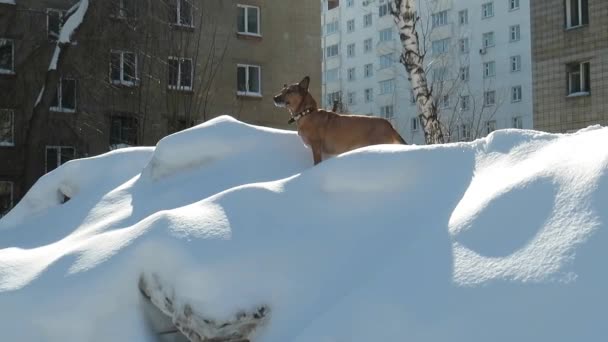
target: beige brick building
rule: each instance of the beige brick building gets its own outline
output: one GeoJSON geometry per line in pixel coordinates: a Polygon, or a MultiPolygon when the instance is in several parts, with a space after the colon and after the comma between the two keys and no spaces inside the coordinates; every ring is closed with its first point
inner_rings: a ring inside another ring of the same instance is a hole
{"type": "Polygon", "coordinates": [[[318,2],[295,0],[268,1],[256,0],[92,0],[83,23],[74,36],[75,43],[68,47],[57,69],[58,82],[46,87],[49,66],[60,29],[78,0],[20,0],[13,4],[0,3],[0,216],[18,200],[38,177],[73,158],[97,155],[121,145],[155,145],[163,136],[226,113],[251,124],[287,128],[288,113],[272,104],[272,96],[286,83],[298,81],[306,74],[313,79],[311,91],[319,99],[321,74],[320,19],[318,2]],[[26,175],[24,165],[27,161],[36,175],[26,175]],[[34,124],[34,113],[40,113],[38,124],[34,124]]]}
{"type": "Polygon", "coordinates": [[[593,124],[608,125],[608,0],[543,0],[531,2],[534,106],[534,128],[551,132],[566,132],[586,127],[593,124]]]}

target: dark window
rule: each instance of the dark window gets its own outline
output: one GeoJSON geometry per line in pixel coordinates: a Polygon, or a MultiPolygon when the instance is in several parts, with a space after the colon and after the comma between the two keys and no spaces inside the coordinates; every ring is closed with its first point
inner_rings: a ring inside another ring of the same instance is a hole
{"type": "Polygon", "coordinates": [[[168,61],[168,72],[169,70],[168,82],[169,88],[175,89],[186,90],[192,90],[193,80],[193,68],[191,59],[183,58],[170,57],[168,61]]]}
{"type": "Polygon", "coordinates": [[[13,203],[13,183],[8,181],[0,181],[0,217],[4,216],[9,211],[12,209],[13,203]]]}
{"type": "Polygon", "coordinates": [[[566,27],[570,28],[588,24],[589,23],[588,0],[565,0],[565,11],[566,27]]]}
{"type": "Polygon", "coordinates": [[[0,109],[0,147],[5,146],[14,146],[14,113],[12,110],[4,109],[0,109]]]}
{"type": "Polygon", "coordinates": [[[169,13],[171,22],[181,26],[193,26],[192,4],[190,0],[172,0],[169,4],[169,13]]]}
{"type": "Polygon", "coordinates": [[[116,10],[115,12],[117,17],[122,18],[135,18],[137,15],[137,11],[136,0],[114,0],[115,4],[115,8],[116,10]]]}
{"type": "Polygon", "coordinates": [[[5,73],[13,73],[14,69],[14,45],[13,40],[5,39],[0,39],[0,74],[5,73]]]}
{"type": "Polygon", "coordinates": [[[73,147],[57,146],[46,146],[46,172],[51,171],[63,164],[75,158],[75,151],[73,147]]]}
{"type": "Polygon", "coordinates": [[[57,92],[51,104],[51,108],[53,111],[64,112],[74,112],[76,109],[76,80],[72,79],[61,79],[59,83],[57,88],[57,92]]]}
{"type": "Polygon", "coordinates": [[[137,137],[138,129],[138,122],[137,118],[129,116],[112,116],[111,119],[110,145],[115,145],[124,144],[132,146],[137,145],[138,141],[137,137]]]}
{"type": "Polygon", "coordinates": [[[260,34],[259,11],[258,7],[242,5],[238,5],[237,26],[238,33],[258,35],[260,34]]]}
{"type": "Polygon", "coordinates": [[[584,62],[582,63],[572,63],[567,65],[567,87],[569,95],[575,94],[588,93],[591,91],[590,74],[590,62],[584,62]]]}
{"type": "Polygon", "coordinates": [[[242,95],[261,95],[261,82],[260,67],[252,65],[237,65],[237,91],[242,95]]]}
{"type": "Polygon", "coordinates": [[[111,80],[113,84],[135,85],[137,78],[137,59],[135,54],[131,52],[113,51],[111,54],[111,80]]]}
{"type": "Polygon", "coordinates": [[[63,24],[63,18],[64,12],[60,10],[51,9],[47,9],[47,30],[48,40],[55,41],[59,39],[60,32],[63,24]]]}

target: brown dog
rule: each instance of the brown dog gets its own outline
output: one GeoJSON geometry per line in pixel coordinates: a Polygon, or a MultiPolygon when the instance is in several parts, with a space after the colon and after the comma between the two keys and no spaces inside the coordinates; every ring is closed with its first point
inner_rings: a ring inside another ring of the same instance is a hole
{"type": "Polygon", "coordinates": [[[323,155],[337,155],[361,147],[380,144],[406,144],[405,140],[401,137],[388,121],[382,118],[358,115],[343,115],[317,108],[317,103],[308,91],[310,79],[307,75],[302,81],[289,85],[285,85],[280,93],[274,97],[274,104],[279,107],[285,107],[290,111],[291,117],[289,123],[296,122],[299,135],[312,150],[314,163],[316,165],[322,161],[323,155]]]}

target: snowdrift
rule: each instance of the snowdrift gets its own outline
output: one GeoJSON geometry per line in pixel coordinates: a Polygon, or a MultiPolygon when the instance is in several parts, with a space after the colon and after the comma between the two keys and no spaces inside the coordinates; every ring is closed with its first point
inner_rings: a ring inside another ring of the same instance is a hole
{"type": "Polygon", "coordinates": [[[19,205],[0,222],[0,327],[5,341],[154,341],[155,329],[146,321],[137,284],[141,274],[155,274],[175,295],[175,307],[187,305],[207,317],[225,321],[241,310],[250,310],[263,305],[271,309],[269,321],[256,332],[254,341],[599,341],[607,337],[608,278],[602,261],[607,260],[608,128],[592,127],[573,134],[556,135],[524,130],[502,130],[474,142],[431,146],[374,146],[343,154],[313,167],[311,155],[295,133],[252,126],[224,116],[163,139],[156,148],[122,149],[102,156],[70,162],[42,178],[19,205]]]}

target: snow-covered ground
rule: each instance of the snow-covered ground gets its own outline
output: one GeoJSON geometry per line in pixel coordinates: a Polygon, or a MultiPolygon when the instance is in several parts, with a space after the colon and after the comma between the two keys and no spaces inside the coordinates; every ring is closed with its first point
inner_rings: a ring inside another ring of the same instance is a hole
{"type": "Polygon", "coordinates": [[[479,141],[438,146],[374,146],[344,154],[312,167],[312,157],[295,133],[252,126],[224,116],[163,139],[156,148],[125,148],[92,158],[72,161],[43,177],[11,213],[0,221],[0,331],[5,341],[153,341],[150,325],[145,321],[138,281],[141,275],[155,275],[174,295],[174,307],[189,305],[199,314],[219,320],[230,319],[236,312],[266,306],[271,311],[268,322],[257,331],[254,342],[304,341],[601,341],[607,336],[608,276],[603,264],[608,258],[608,128],[592,127],[574,134],[558,135],[522,130],[500,130],[479,141]]]}

